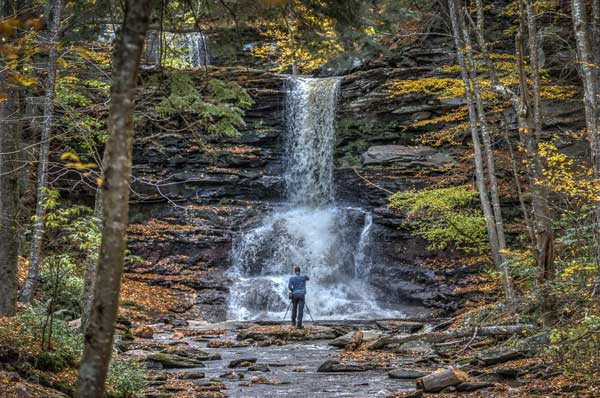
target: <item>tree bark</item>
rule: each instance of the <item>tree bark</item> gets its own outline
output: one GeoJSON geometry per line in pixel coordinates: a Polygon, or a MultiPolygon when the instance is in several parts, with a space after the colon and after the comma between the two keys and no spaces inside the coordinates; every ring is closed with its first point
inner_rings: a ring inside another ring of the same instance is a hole
{"type": "MultiPolygon", "coordinates": [[[[461,70],[461,75],[464,85],[469,117],[469,124],[473,143],[476,181],[489,240],[492,257],[495,266],[503,275],[503,284],[507,302],[512,302],[512,290],[510,283],[510,279],[503,270],[503,257],[500,253],[500,244],[497,227],[497,222],[489,200],[487,187],[485,181],[485,177],[482,151],[478,128],[478,120],[485,122],[485,116],[482,108],[479,115],[475,105],[473,91],[471,87],[472,82],[475,90],[478,88],[476,80],[472,80],[465,57],[465,49],[467,45],[464,37],[465,29],[463,29],[462,19],[459,14],[460,6],[457,0],[448,0],[449,8],[458,62],[461,70]]],[[[481,123],[482,130],[486,124],[481,123]]],[[[491,166],[493,167],[493,153],[491,166]]]]}
{"type": "MultiPolygon", "coordinates": [[[[84,277],[84,284],[82,294],[82,304],[81,331],[84,333],[88,325],[89,316],[91,309],[91,305],[93,294],[94,285],[93,283],[95,278],[98,260],[98,248],[94,247],[87,253],[85,264],[84,277]]],[[[102,224],[102,192],[101,187],[98,187],[95,197],[95,203],[93,217],[95,222],[99,225],[100,229],[102,224]]]]}
{"type": "MultiPolygon", "coordinates": [[[[19,90],[8,87],[6,76],[7,72],[4,63],[0,61],[0,93],[6,94],[6,99],[0,99],[0,316],[15,316],[18,287],[17,275],[18,267],[18,225],[17,221],[19,192],[18,153],[20,149],[21,125],[18,116],[19,90]]],[[[0,3],[0,18],[12,16],[21,10],[21,4],[14,4],[11,0],[0,3]]]]}
{"type": "Polygon", "coordinates": [[[58,53],[57,43],[59,36],[63,4],[63,0],[50,0],[49,7],[51,18],[48,40],[50,46],[47,71],[46,91],[45,89],[42,129],[40,140],[40,150],[38,162],[37,181],[37,197],[36,210],[33,228],[29,259],[29,266],[28,275],[23,289],[21,293],[21,301],[26,304],[30,302],[37,286],[39,267],[41,261],[42,243],[44,232],[45,202],[46,198],[48,163],[53,117],[58,53]]]}
{"type": "MultiPolygon", "coordinates": [[[[15,98],[10,95],[5,101],[0,102],[0,227],[0,316],[13,316],[16,312],[17,290],[17,273],[18,245],[17,236],[18,178],[16,159],[16,154],[18,147],[16,140],[16,124],[10,120],[15,117],[15,98]]],[[[0,82],[3,92],[6,92],[4,85],[4,73],[0,73],[0,82]]]]}
{"type": "Polygon", "coordinates": [[[506,256],[503,252],[506,248],[506,242],[500,201],[499,197],[495,163],[492,145],[487,121],[476,69],[469,32],[461,14],[458,15],[459,23],[462,28],[463,36],[465,41],[467,73],[472,83],[476,106],[486,158],[491,201],[493,210],[494,226],[498,241],[498,255],[499,263],[495,265],[502,275],[502,282],[507,303],[512,304],[514,301],[514,297],[509,267],[506,256]]]}
{"type": "Polygon", "coordinates": [[[126,232],[128,221],[129,184],[131,175],[134,97],[139,65],[151,9],[151,0],[126,0],[124,8],[124,22],[116,43],[113,55],[113,66],[111,90],[111,102],[108,121],[108,140],[105,147],[104,166],[104,182],[102,186],[103,214],[103,233],[94,286],[94,293],[89,316],[89,322],[84,335],[84,347],[75,396],[79,398],[104,398],[105,382],[113,347],[114,328],[118,309],[120,288],[126,244],[126,232]]]}
{"type": "MultiPolygon", "coordinates": [[[[594,52],[598,49],[592,38],[599,39],[593,35],[598,33],[597,19],[600,7],[597,0],[593,0],[593,17],[592,30],[588,29],[588,21],[585,3],[581,0],[573,0],[571,4],[578,59],[579,68],[584,90],[584,104],[587,134],[591,152],[591,161],[594,178],[600,178],[600,141],[598,135],[599,111],[597,98],[598,92],[598,59],[599,55],[594,52]]],[[[594,204],[594,235],[596,243],[596,261],[600,264],[600,205],[594,204]]]]}

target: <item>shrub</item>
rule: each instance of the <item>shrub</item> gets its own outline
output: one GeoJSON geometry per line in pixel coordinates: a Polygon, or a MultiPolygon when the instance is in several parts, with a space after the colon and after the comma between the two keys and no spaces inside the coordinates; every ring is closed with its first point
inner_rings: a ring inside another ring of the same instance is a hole
{"type": "Polygon", "coordinates": [[[82,311],[81,304],[81,299],[83,288],[83,280],[78,273],[77,268],[71,256],[66,253],[61,255],[46,257],[40,275],[41,286],[47,298],[51,299],[54,308],[61,308],[61,315],[63,318],[72,319],[79,317],[82,311]]]}
{"type": "Polygon", "coordinates": [[[54,312],[48,309],[48,304],[36,303],[27,307],[17,315],[17,319],[21,327],[23,338],[27,338],[36,349],[35,356],[32,361],[34,366],[40,369],[54,371],[56,372],[76,365],[79,359],[82,349],[82,341],[81,337],[74,328],[70,327],[66,321],[60,318],[61,311],[54,312]]]}
{"type": "Polygon", "coordinates": [[[597,381],[597,376],[600,371],[600,362],[598,358],[598,352],[600,352],[600,316],[590,315],[575,323],[571,323],[566,327],[559,329],[554,329],[551,334],[551,344],[549,348],[551,354],[555,359],[556,365],[563,371],[564,375],[573,380],[592,384],[597,381]]]}
{"type": "Polygon", "coordinates": [[[110,391],[115,398],[134,398],[143,397],[143,391],[146,386],[146,382],[144,369],[137,361],[129,360],[113,360],[111,363],[107,380],[110,391]]]}

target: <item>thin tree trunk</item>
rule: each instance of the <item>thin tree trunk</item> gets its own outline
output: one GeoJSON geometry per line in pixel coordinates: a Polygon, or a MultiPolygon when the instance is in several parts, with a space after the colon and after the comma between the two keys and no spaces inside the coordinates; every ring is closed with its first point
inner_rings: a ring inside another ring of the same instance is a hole
{"type": "MultiPolygon", "coordinates": [[[[600,178],[600,141],[598,136],[599,110],[597,98],[598,90],[598,54],[594,53],[594,44],[592,41],[593,34],[598,34],[598,28],[595,24],[598,17],[595,13],[599,13],[597,1],[593,1],[594,9],[594,21],[592,32],[588,29],[587,15],[585,7],[585,3],[581,0],[572,0],[572,12],[578,58],[578,62],[584,90],[584,96],[583,100],[584,104],[587,134],[590,145],[591,153],[591,161],[594,178],[600,178]]],[[[600,207],[597,203],[594,206],[594,236],[596,244],[596,261],[600,264],[600,207]]]]}
{"type": "Polygon", "coordinates": [[[468,108],[470,129],[473,143],[476,179],[478,189],[485,221],[493,261],[496,266],[500,265],[502,261],[499,254],[499,243],[494,218],[485,183],[482,152],[477,123],[478,116],[474,104],[469,75],[464,55],[465,42],[462,36],[462,30],[460,25],[458,11],[460,8],[457,3],[457,0],[449,0],[449,8],[455,43],[457,56],[465,89],[465,95],[468,108]]]}
{"type": "Polygon", "coordinates": [[[498,269],[502,273],[503,285],[507,303],[512,304],[514,301],[514,297],[509,266],[505,255],[503,252],[506,248],[506,244],[503,221],[497,183],[494,155],[487,121],[476,69],[469,33],[465,23],[463,21],[462,14],[459,14],[458,19],[462,29],[465,46],[467,73],[470,77],[472,83],[476,106],[487,164],[488,177],[489,181],[494,221],[494,226],[498,241],[498,256],[500,263],[496,265],[498,269]]]}
{"type": "MultiPolygon", "coordinates": [[[[21,125],[18,121],[19,89],[8,89],[6,77],[7,72],[4,64],[0,59],[0,93],[6,94],[6,98],[0,101],[0,316],[15,316],[18,287],[17,275],[18,267],[18,245],[17,220],[19,192],[18,153],[20,146],[20,131],[21,125]]],[[[20,10],[20,5],[10,1],[0,2],[0,18],[14,16],[14,12],[20,10]]]]}
{"type": "Polygon", "coordinates": [[[45,202],[46,197],[48,164],[50,141],[54,109],[54,104],[58,53],[57,44],[60,28],[63,4],[63,0],[51,0],[49,7],[51,18],[50,30],[48,40],[50,46],[47,70],[46,92],[45,90],[43,117],[37,177],[37,199],[36,208],[29,259],[29,269],[27,278],[21,294],[21,302],[30,303],[37,286],[39,267],[41,261],[42,243],[44,232],[45,202]]]}
{"type": "Polygon", "coordinates": [[[129,184],[131,175],[134,97],[139,65],[150,15],[151,0],[125,0],[123,28],[118,37],[113,55],[113,66],[111,90],[111,102],[108,121],[108,136],[103,164],[105,181],[102,186],[103,216],[103,231],[102,240],[94,285],[94,291],[88,325],[84,335],[84,349],[80,365],[79,377],[75,394],[76,398],[104,398],[105,382],[113,347],[114,328],[118,309],[120,285],[122,277],[128,219],[129,184]]]}
{"type": "MultiPolygon", "coordinates": [[[[98,248],[92,246],[86,257],[84,275],[84,283],[82,295],[82,306],[81,327],[81,331],[84,332],[88,325],[89,316],[90,312],[94,286],[93,282],[95,278],[98,259],[98,248]]],[[[102,192],[101,187],[98,187],[95,197],[95,203],[93,217],[95,222],[101,227],[102,221],[102,192]]]]}
{"type": "MultiPolygon", "coordinates": [[[[0,316],[13,316],[16,312],[17,290],[17,267],[18,249],[17,232],[18,184],[18,176],[16,160],[16,152],[18,148],[16,140],[16,124],[9,120],[15,117],[14,111],[15,98],[9,95],[7,99],[0,103],[0,239],[0,316]]],[[[6,92],[4,86],[4,76],[0,76],[0,82],[3,92],[6,92]]]]}

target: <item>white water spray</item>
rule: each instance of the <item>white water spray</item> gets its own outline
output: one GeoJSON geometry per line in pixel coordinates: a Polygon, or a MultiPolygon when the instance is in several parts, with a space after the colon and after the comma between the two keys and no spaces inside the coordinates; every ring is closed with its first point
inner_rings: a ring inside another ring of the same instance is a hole
{"type": "Polygon", "coordinates": [[[333,160],[335,141],[335,118],[339,79],[289,78],[286,111],[287,132],[286,139],[286,164],[285,179],[287,206],[267,216],[260,226],[245,233],[235,241],[232,253],[233,266],[230,275],[234,283],[230,290],[229,315],[230,319],[280,319],[287,307],[287,282],[293,267],[297,265],[310,277],[307,287],[307,303],[316,319],[367,318],[400,317],[399,313],[383,309],[379,306],[367,281],[371,263],[370,236],[373,223],[371,215],[361,209],[336,207],[334,203],[333,160]]]}

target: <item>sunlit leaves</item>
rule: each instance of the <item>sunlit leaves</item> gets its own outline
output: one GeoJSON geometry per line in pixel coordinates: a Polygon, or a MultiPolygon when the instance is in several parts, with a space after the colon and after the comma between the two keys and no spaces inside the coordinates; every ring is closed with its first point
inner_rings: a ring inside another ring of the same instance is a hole
{"type": "Polygon", "coordinates": [[[443,249],[454,247],[469,252],[484,252],[487,248],[486,230],[483,216],[478,207],[472,205],[478,193],[468,186],[456,186],[447,188],[403,191],[393,194],[389,199],[389,208],[397,210],[404,210],[415,232],[428,241],[431,249],[443,249]]]}

